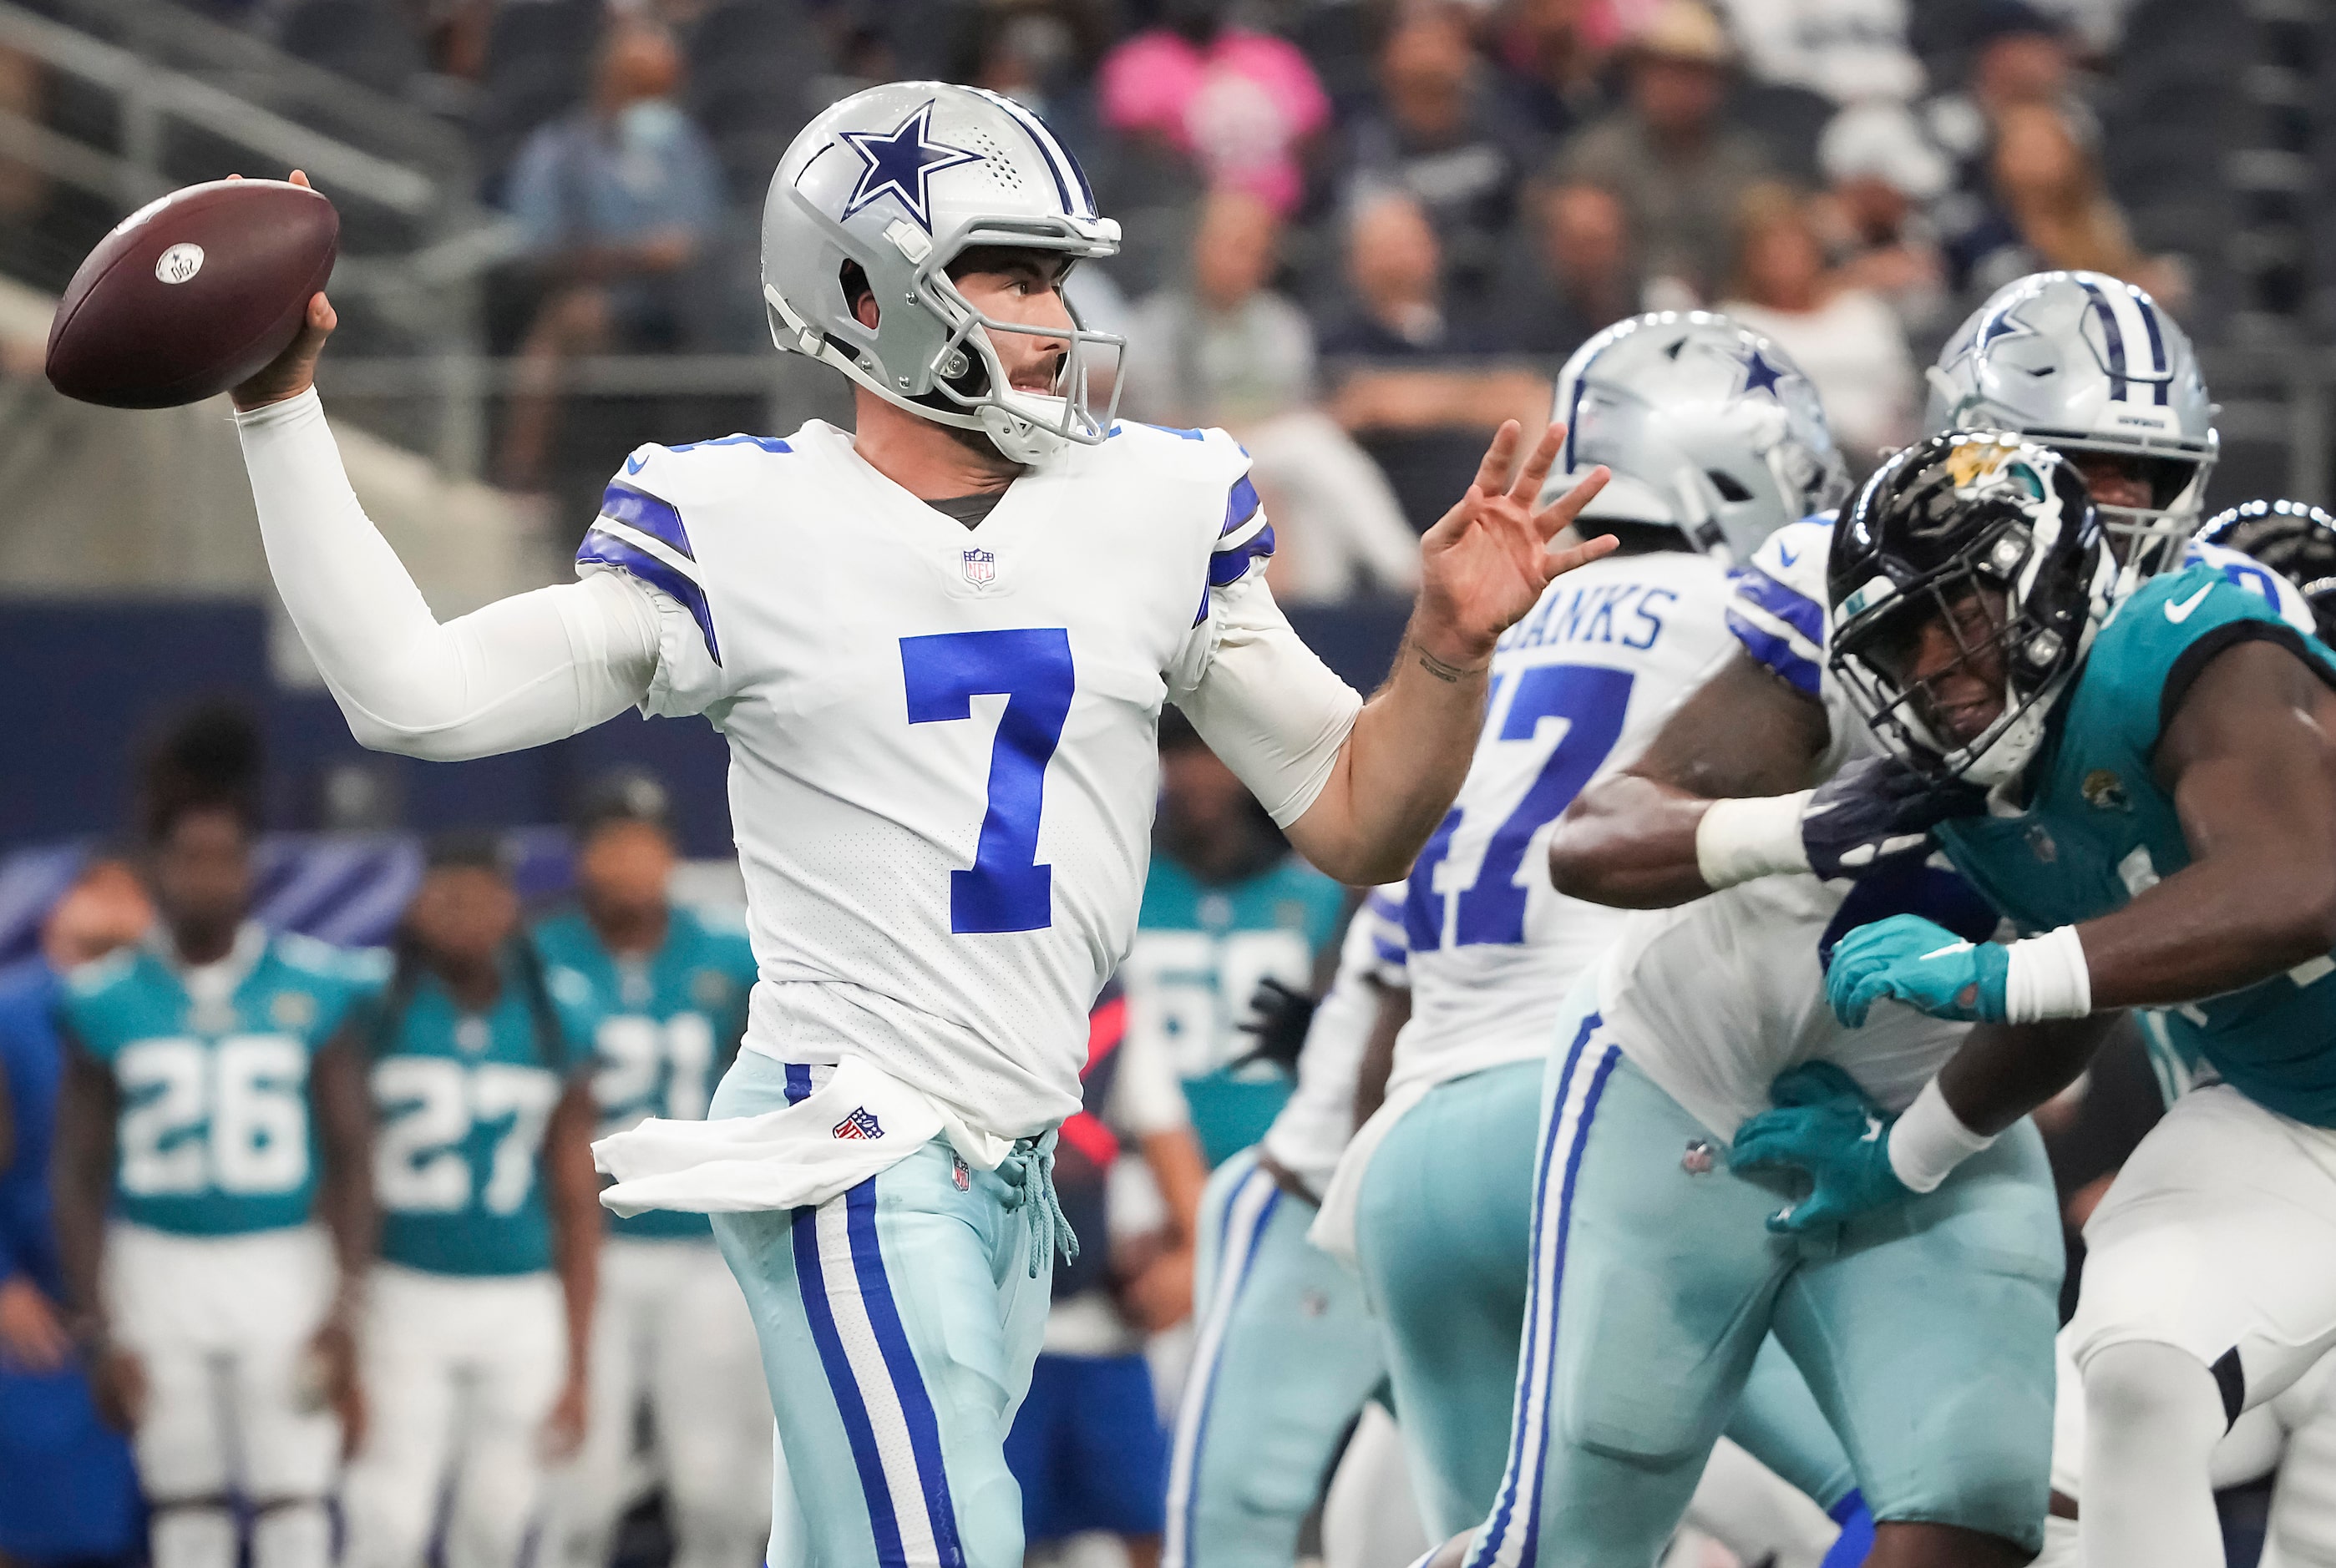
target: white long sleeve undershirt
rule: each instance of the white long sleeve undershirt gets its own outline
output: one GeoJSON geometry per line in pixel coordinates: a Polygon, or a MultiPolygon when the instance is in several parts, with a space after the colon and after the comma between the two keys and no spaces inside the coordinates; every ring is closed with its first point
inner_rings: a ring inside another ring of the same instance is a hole
{"type": "Polygon", "coordinates": [[[359,740],[368,748],[443,761],[492,755],[557,740],[611,718],[646,698],[658,655],[658,615],[649,589],[623,573],[605,573],[507,598],[442,624],[436,621],[402,562],[364,511],[349,484],[314,389],[236,417],[270,570],[296,627],[359,740]]]}

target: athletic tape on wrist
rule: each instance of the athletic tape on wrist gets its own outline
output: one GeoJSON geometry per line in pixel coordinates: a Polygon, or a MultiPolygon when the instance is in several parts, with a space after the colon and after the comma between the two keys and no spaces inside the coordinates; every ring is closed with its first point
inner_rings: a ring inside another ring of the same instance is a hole
{"type": "Polygon", "coordinates": [[[1715,891],[1769,875],[1809,870],[1809,860],[1801,831],[1802,816],[1813,790],[1780,796],[1712,801],[1697,827],[1696,844],[1698,868],[1707,885],[1715,891]]]}
{"type": "Polygon", "coordinates": [[[2005,990],[2006,1021],[2016,1023],[2084,1017],[2092,1011],[2088,965],[2074,924],[2010,944],[2005,990]]]}
{"type": "Polygon", "coordinates": [[[1995,1137],[1978,1134],[1964,1125],[1946,1100],[1934,1077],[1892,1128],[1886,1151],[1893,1173],[1911,1191],[1920,1194],[1934,1190],[1962,1160],[1991,1145],[1995,1137]]]}

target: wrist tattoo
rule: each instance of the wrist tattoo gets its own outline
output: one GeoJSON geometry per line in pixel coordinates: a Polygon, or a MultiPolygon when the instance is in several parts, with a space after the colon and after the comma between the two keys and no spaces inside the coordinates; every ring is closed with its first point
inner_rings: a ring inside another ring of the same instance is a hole
{"type": "Polygon", "coordinates": [[[1430,675],[1447,683],[1456,683],[1484,672],[1480,669],[1473,669],[1455,664],[1414,644],[1414,650],[1417,656],[1420,666],[1430,675]]]}

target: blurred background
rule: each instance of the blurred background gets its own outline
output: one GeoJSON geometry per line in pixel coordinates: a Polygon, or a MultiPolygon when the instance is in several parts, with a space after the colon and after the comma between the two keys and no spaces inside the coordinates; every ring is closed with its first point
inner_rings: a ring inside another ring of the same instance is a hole
{"type": "MultiPolygon", "coordinates": [[[[720,741],[706,726],[625,721],[540,753],[445,767],[358,751],[274,607],[224,405],[123,414],[61,400],[37,373],[53,300],[97,237],[139,204],[189,181],[305,167],[342,210],[344,252],[331,286],[344,322],[320,379],[358,490],[444,615],[563,576],[607,476],[631,448],[844,416],[842,379],[771,349],[757,285],[758,210],[777,155],[825,103],[878,79],[935,75],[1007,92],[1043,113],[1077,153],[1128,238],[1123,256],[1076,278],[1083,310],[1131,339],[1122,413],[1157,423],[1228,425],[1251,447],[1283,544],[1273,575],[1308,637],[1360,684],[1383,670],[1412,573],[1410,539],[1461,487],[1491,426],[1544,414],[1552,372],[1591,331],[1647,306],[1719,305],[1785,344],[1814,374],[1855,467],[1914,428],[1924,365],[1962,313],[2001,281],[2042,266],[2091,266],[2146,285],[2197,337],[2223,414],[2215,505],[2262,494],[2329,501],[2336,208],[2323,103],[2336,101],[2325,8],[2309,0],[0,0],[0,854],[112,831],[129,805],[131,750],[159,713],[220,691],[260,703],[270,749],[269,822],[290,832],[559,822],[579,780],[638,761],[668,778],[691,855],[727,852],[720,741]]],[[[23,947],[45,881],[20,855],[0,866],[0,958],[23,947]]]]}

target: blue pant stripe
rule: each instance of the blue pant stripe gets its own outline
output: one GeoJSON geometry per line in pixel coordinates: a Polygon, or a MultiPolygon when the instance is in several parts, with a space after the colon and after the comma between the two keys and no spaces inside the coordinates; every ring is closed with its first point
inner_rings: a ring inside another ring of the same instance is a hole
{"type": "MultiPolygon", "coordinates": [[[[817,1233],[817,1208],[806,1206],[793,1210],[791,1228],[799,1283],[808,1320],[845,1429],[869,1510],[880,1564],[884,1568],[906,1568],[906,1553],[869,1410],[849,1362],[828,1297],[817,1233]]],[[[809,1070],[788,1065],[788,1094],[794,1097],[797,1071],[802,1071],[807,1095],[809,1070]]],[[[866,1189],[872,1195],[872,1178],[852,1191],[866,1189]]]]}
{"type": "Polygon", "coordinates": [[[936,1412],[919,1369],[887,1277],[875,1224],[876,1202],[872,1180],[860,1185],[847,1195],[847,1217],[853,1263],[862,1300],[909,1431],[912,1452],[941,1568],[963,1568],[966,1561],[947,1477],[936,1412]]]}
{"type": "MultiPolygon", "coordinates": [[[[1188,1403],[1197,1399],[1191,1422],[1192,1437],[1179,1464],[1172,1465],[1169,1514],[1172,1524],[1163,1560],[1164,1568],[1183,1568],[1189,1559],[1197,1521],[1197,1470],[1205,1444],[1226,1321],[1231,1318],[1282,1194],[1271,1176],[1256,1169],[1236,1186],[1226,1202],[1218,1248],[1219,1268],[1230,1272],[1212,1299],[1195,1342],[1205,1360],[1188,1371],[1188,1403]],[[1244,1199],[1261,1183],[1270,1189],[1266,1195],[1245,1238],[1236,1238],[1233,1224],[1244,1199]]],[[[1185,1423],[1180,1414],[1179,1436],[1185,1423]]]]}
{"type": "MultiPolygon", "coordinates": [[[[1561,1202],[1555,1263],[1552,1271],[1552,1319],[1549,1354],[1552,1364],[1544,1367],[1543,1377],[1552,1379],[1556,1332],[1555,1313],[1562,1298],[1556,1293],[1561,1290],[1570,1231],[1574,1186],[1596,1110],[1607,1081],[1620,1059],[1618,1048],[1609,1045],[1600,1061],[1585,1096],[1568,1157],[1561,1202]]],[[[1526,1531],[1518,1559],[1518,1568],[1533,1568],[1536,1563],[1542,1497],[1555,1397],[1553,1389],[1544,1402],[1543,1420],[1533,1464],[1530,1504],[1526,1517],[1526,1531]]]]}
{"type": "Polygon", "coordinates": [[[1564,1213],[1588,1117],[1615,1052],[1606,1047],[1568,1156],[1562,1189],[1552,1195],[1550,1180],[1560,1138],[1566,1127],[1568,1107],[1591,1039],[1603,1021],[1594,1011],[1584,1018],[1568,1050],[1537,1157],[1532,1227],[1533,1254],[1508,1462],[1494,1513],[1469,1563],[1469,1568],[1494,1568],[1519,1510],[1520,1488],[1523,1490],[1524,1539],[1528,1552],[1537,1534],[1541,1468],[1550,1413],[1546,1398],[1536,1452],[1527,1454],[1531,1397],[1551,1374],[1546,1362],[1555,1350],[1555,1295],[1562,1274],[1565,1231],[1564,1213]],[[1559,1226],[1555,1253],[1545,1276],[1541,1262],[1543,1244],[1553,1218],[1559,1226]],[[1544,1314],[1551,1322],[1545,1337],[1540,1330],[1544,1314]],[[1549,1208],[1553,1195],[1559,1211],[1553,1215],[1549,1208]]]}

